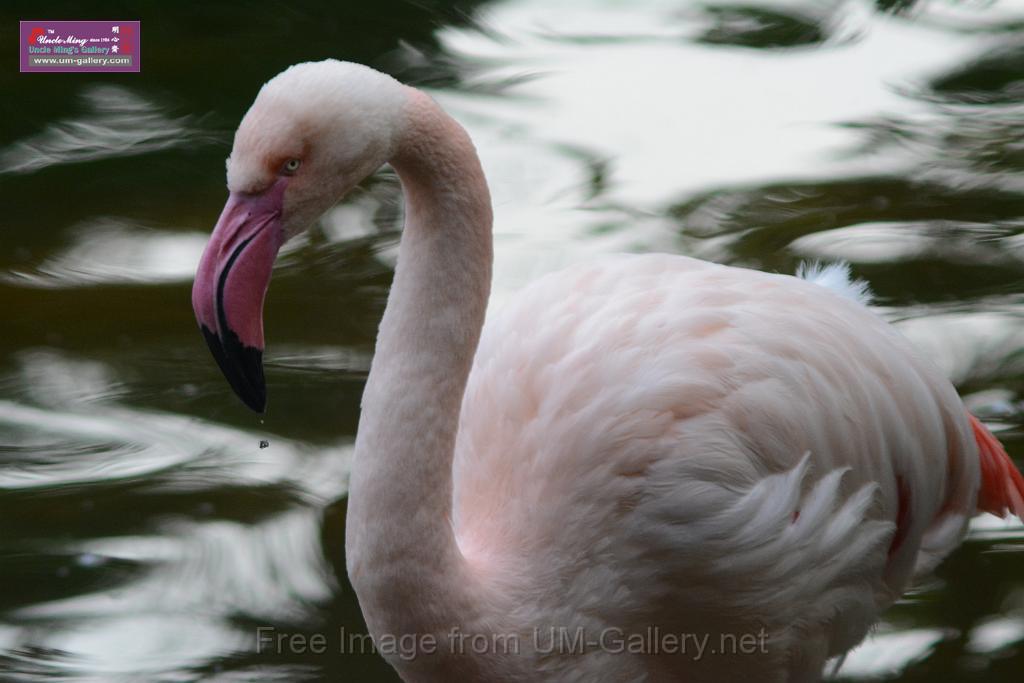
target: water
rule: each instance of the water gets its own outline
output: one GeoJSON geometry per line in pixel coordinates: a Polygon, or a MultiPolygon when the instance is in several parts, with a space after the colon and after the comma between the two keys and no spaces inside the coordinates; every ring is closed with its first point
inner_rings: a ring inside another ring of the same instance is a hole
{"type": "MultiPolygon", "coordinates": [[[[511,0],[449,4],[389,0],[370,3],[295,3],[262,11],[239,2],[201,8],[146,1],[121,12],[144,23],[143,75],[21,75],[0,69],[0,235],[0,679],[89,681],[396,680],[375,656],[256,651],[258,627],[302,635],[360,631],[360,615],[342,569],[343,502],[358,405],[394,261],[401,214],[397,181],[387,170],[368,182],[281,256],[267,302],[269,412],[262,421],[230,394],[197,332],[189,303],[191,274],[225,197],[223,164],[234,128],[262,82],[290,63],[330,56],[367,62],[427,88],[467,126],[477,142],[496,199],[496,304],[541,272],[609,250],[672,251],[765,270],[792,272],[801,260],[845,258],[876,291],[881,309],[954,378],[970,406],[995,428],[1019,463],[1024,459],[1024,326],[1024,3],[1007,1],[694,3],[683,0],[511,0]]],[[[1024,668],[1024,531],[1019,524],[981,518],[961,551],[889,613],[870,642],[850,656],[840,675],[854,681],[1018,681],[1024,668]]],[[[49,2],[48,15],[72,18],[85,14],[79,3],[49,2]]],[[[33,14],[6,4],[0,14],[8,22],[33,14]]]]}

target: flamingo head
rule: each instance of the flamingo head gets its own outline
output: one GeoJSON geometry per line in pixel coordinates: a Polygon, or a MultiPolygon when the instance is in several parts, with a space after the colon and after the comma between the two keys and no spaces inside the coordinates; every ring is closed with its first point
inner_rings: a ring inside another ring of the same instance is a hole
{"type": "Polygon", "coordinates": [[[223,374],[242,401],[257,413],[265,410],[266,392],[262,361],[264,345],[262,308],[274,261],[282,244],[304,230],[351,189],[387,161],[395,153],[407,95],[405,87],[387,75],[358,64],[331,60],[294,65],[265,84],[240,124],[227,163],[228,199],[199,263],[192,291],[192,304],[202,332],[223,374]]]}

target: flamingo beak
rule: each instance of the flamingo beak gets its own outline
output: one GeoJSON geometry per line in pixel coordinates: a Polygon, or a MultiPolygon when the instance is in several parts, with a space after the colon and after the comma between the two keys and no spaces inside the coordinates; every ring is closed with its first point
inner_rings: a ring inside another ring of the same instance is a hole
{"type": "Polygon", "coordinates": [[[284,240],[281,219],[286,178],[281,178],[265,191],[255,194],[231,193],[201,258],[192,290],[192,304],[201,330],[216,361],[233,390],[248,407],[257,412],[265,412],[266,391],[262,360],[264,345],[262,313],[264,297],[269,284],[273,263],[284,240]]]}

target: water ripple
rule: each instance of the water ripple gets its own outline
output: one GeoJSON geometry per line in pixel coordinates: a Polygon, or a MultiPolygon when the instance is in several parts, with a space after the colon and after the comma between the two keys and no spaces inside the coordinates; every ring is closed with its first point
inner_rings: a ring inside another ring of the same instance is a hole
{"type": "Polygon", "coordinates": [[[0,173],[25,174],[51,166],[142,154],[187,145],[202,144],[217,141],[220,137],[203,129],[195,116],[170,117],[155,103],[125,87],[114,85],[92,85],[86,87],[81,96],[86,112],[82,116],[51,122],[41,133],[15,142],[0,150],[0,173]]]}
{"type": "Polygon", "coordinates": [[[33,268],[22,268],[0,273],[0,281],[15,285],[48,289],[109,284],[140,283],[155,284],[191,280],[209,235],[201,232],[174,232],[140,227],[132,222],[114,217],[97,217],[73,228],[71,244],[33,268]]]}

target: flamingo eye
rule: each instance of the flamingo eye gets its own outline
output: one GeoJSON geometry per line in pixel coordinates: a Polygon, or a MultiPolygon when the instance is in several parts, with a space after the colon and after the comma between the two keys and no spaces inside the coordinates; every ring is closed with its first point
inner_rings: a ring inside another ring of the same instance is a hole
{"type": "Polygon", "coordinates": [[[288,174],[294,174],[299,168],[301,164],[301,159],[294,158],[287,161],[284,166],[283,171],[288,174]]]}

